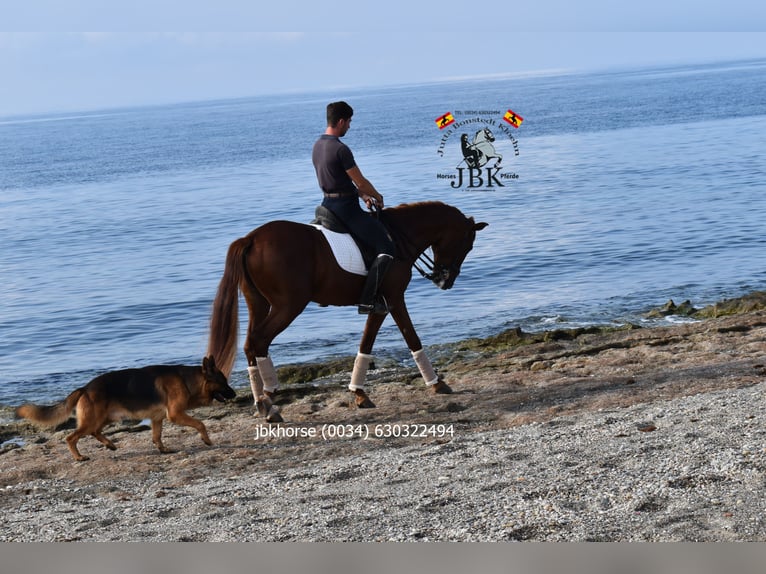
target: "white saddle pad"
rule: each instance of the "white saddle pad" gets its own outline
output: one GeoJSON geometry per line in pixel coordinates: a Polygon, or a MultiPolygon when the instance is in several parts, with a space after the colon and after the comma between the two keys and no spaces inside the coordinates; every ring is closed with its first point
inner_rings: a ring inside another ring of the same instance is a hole
{"type": "Polygon", "coordinates": [[[350,234],[334,232],[319,225],[312,225],[324,234],[340,267],[348,272],[359,275],[367,275],[367,271],[359,248],[350,234]]]}

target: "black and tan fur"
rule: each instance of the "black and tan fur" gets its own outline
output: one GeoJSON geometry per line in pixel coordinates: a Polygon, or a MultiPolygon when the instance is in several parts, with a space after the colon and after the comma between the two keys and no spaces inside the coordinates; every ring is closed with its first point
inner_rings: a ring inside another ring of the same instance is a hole
{"type": "Polygon", "coordinates": [[[161,441],[162,424],[166,417],[175,424],[196,428],[205,444],[212,445],[204,424],[199,420],[187,414],[187,410],[212,403],[214,399],[222,402],[235,397],[235,392],[228,384],[226,377],[216,366],[213,358],[206,357],[201,366],[169,365],[159,365],[108,372],[93,379],[87,385],[72,392],[63,402],[50,406],[27,404],[18,407],[15,412],[17,417],[25,418],[39,425],[56,426],[69,418],[73,409],[76,409],[77,427],[66,439],[69,449],[77,461],[89,460],[77,448],[78,439],[90,434],[111,450],[116,450],[115,444],[102,434],[103,427],[109,423],[129,418],[140,419],[147,418],[151,420],[153,442],[162,453],[170,452],[161,441]]]}

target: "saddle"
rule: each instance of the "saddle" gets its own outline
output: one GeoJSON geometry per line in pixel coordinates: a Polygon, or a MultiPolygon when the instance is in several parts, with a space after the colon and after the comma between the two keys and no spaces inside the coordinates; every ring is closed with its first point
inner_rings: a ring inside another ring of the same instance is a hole
{"type": "Polygon", "coordinates": [[[365,267],[367,270],[378,254],[374,250],[369,248],[359,237],[352,233],[338,217],[329,209],[319,204],[315,211],[315,218],[311,222],[312,225],[318,226],[333,232],[348,235],[352,238],[359,250],[363,259],[365,267]]]}

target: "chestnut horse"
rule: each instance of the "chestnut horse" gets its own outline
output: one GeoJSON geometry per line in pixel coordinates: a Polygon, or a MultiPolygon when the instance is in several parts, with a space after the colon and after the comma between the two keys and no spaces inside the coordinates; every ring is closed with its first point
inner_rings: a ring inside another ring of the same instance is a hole
{"type": "MultiPolygon", "coordinates": [[[[230,244],[224,270],[213,305],[208,353],[226,376],[230,375],[235,361],[238,330],[238,291],[242,291],[249,310],[249,323],[244,347],[254,399],[259,412],[270,422],[282,421],[281,415],[271,400],[277,388],[277,374],[268,352],[272,340],[292,323],[312,300],[322,306],[348,306],[358,304],[365,277],[345,271],[338,264],[322,232],[310,225],[286,221],[271,221],[230,244]]],[[[476,233],[488,225],[465,216],[456,208],[440,202],[419,202],[381,210],[378,216],[387,227],[396,245],[397,254],[384,278],[380,291],[387,301],[390,313],[401,332],[426,383],[436,393],[450,393],[450,387],[438,377],[425,354],[407,311],[404,294],[411,279],[413,266],[442,289],[451,289],[468,252],[472,249],[476,233]],[[418,267],[417,260],[426,256],[431,273],[427,274],[418,267]],[[423,252],[430,247],[433,254],[433,260],[423,252]]],[[[374,407],[363,388],[374,342],[386,315],[369,314],[354,365],[349,388],[356,396],[356,403],[360,408],[374,407]]]]}

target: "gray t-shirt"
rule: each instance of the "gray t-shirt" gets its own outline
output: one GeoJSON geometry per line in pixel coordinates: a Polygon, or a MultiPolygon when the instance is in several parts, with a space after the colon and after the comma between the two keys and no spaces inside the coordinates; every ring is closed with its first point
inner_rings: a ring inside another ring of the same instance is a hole
{"type": "Polygon", "coordinates": [[[349,147],[344,144],[338,137],[324,134],[314,144],[312,154],[312,161],[314,165],[319,186],[326,193],[336,193],[357,195],[357,190],[347,171],[356,165],[354,157],[349,147]]]}

